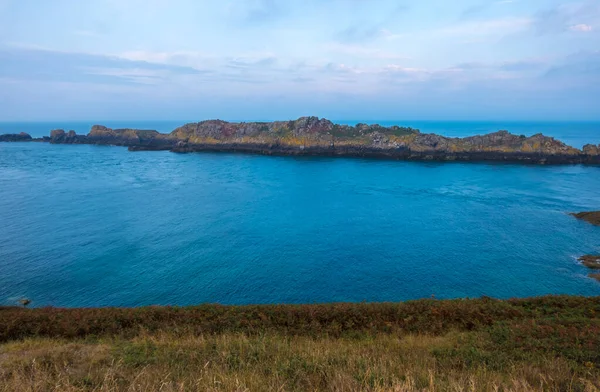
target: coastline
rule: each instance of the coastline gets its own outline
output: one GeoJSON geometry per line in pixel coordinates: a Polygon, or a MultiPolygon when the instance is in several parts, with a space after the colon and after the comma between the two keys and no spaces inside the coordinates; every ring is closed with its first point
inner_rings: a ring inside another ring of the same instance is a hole
{"type": "Polygon", "coordinates": [[[230,123],[218,120],[211,120],[183,125],[168,134],[150,130],[126,129],[112,129],[96,124],[87,135],[80,135],[72,131],[66,132],[61,129],[51,131],[50,136],[35,139],[25,133],[0,135],[0,141],[13,142],[47,142],[53,144],[87,144],[125,146],[131,151],[169,151],[179,153],[202,152],[230,152],[269,155],[293,156],[359,157],[410,161],[467,162],[483,162],[487,161],[532,164],[600,164],[600,145],[588,144],[579,150],[553,138],[538,134],[528,137],[501,131],[479,136],[452,138],[434,134],[423,134],[418,130],[406,127],[359,124],[355,126],[334,124],[328,120],[315,117],[305,117],[292,121],[285,121],[246,123],[230,123]]]}

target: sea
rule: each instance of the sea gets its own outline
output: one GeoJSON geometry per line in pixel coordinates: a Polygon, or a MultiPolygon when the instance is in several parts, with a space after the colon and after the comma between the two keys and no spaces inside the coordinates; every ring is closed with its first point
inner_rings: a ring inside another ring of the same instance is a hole
{"type": "MultiPolygon", "coordinates": [[[[600,282],[587,277],[591,271],[577,263],[578,255],[600,253],[600,228],[569,216],[572,211],[600,210],[600,166],[542,166],[499,163],[445,163],[318,157],[277,157],[223,153],[130,152],[124,147],[81,145],[52,145],[45,143],[0,143],[0,305],[15,305],[20,298],[31,299],[31,306],[90,307],[159,305],[360,302],[399,301],[433,297],[438,299],[488,296],[498,298],[526,297],[551,294],[600,295],[600,282]]],[[[380,121],[380,125],[402,125],[450,136],[466,136],[504,129],[528,136],[540,132],[579,147],[587,143],[600,143],[600,122],[504,122],[380,121]]],[[[38,138],[56,127],[87,134],[92,124],[170,131],[186,121],[150,121],[128,122],[95,121],[87,122],[0,123],[0,133],[28,132],[38,138]]],[[[352,124],[360,121],[337,121],[352,124]]]]}

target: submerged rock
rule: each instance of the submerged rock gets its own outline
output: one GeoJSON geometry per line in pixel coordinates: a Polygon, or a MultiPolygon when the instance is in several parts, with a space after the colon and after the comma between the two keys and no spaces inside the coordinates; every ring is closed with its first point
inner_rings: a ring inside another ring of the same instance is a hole
{"type": "Polygon", "coordinates": [[[577,259],[585,266],[592,269],[600,269],[600,256],[596,255],[585,255],[577,259]]]}
{"type": "Polygon", "coordinates": [[[591,278],[596,279],[598,281],[600,281],[600,273],[595,273],[587,275],[591,278]]]}
{"type": "Polygon", "coordinates": [[[16,142],[31,141],[32,139],[31,135],[28,135],[30,134],[23,132],[18,133],[20,134],[6,134],[0,135],[0,142],[16,142]]]}
{"type": "Polygon", "coordinates": [[[569,214],[577,218],[588,222],[594,225],[596,225],[600,226],[600,211],[592,211],[588,212],[573,213],[569,214]]]}

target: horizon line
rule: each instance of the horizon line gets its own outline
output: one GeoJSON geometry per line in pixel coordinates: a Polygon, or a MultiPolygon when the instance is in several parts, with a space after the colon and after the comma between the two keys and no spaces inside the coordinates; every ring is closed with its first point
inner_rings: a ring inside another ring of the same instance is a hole
{"type": "Polygon", "coordinates": [[[286,121],[292,121],[304,117],[315,117],[328,120],[334,123],[344,122],[345,123],[366,123],[375,124],[379,122],[383,122],[387,123],[394,122],[413,122],[434,123],[438,122],[459,123],[538,123],[600,123],[600,119],[567,120],[529,119],[525,120],[519,119],[480,119],[476,120],[470,119],[333,119],[328,117],[314,116],[301,116],[293,118],[269,119],[271,120],[260,119],[242,120],[238,119],[226,120],[222,118],[186,119],[79,119],[75,120],[63,119],[31,120],[0,120],[0,124],[23,123],[50,123],[59,122],[82,123],[119,122],[173,122],[190,123],[214,120],[218,120],[235,123],[265,122],[286,121]]]}

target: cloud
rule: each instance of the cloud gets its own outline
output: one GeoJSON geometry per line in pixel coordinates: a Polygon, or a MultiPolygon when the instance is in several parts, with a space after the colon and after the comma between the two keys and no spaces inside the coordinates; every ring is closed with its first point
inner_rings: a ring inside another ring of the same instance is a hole
{"type": "Polygon", "coordinates": [[[341,43],[328,43],[323,45],[323,49],[329,53],[339,54],[359,58],[366,58],[372,60],[409,60],[412,58],[395,50],[384,50],[368,45],[351,44],[341,43]]]}
{"type": "Polygon", "coordinates": [[[276,64],[278,60],[274,55],[267,55],[263,57],[240,57],[229,60],[226,65],[228,67],[238,69],[245,69],[257,67],[262,68],[267,68],[272,66],[276,64]]]}
{"type": "Polygon", "coordinates": [[[221,64],[219,58],[213,55],[202,52],[194,51],[173,51],[169,52],[157,51],[127,51],[114,54],[114,56],[127,60],[170,65],[174,65],[193,68],[197,70],[205,70],[214,68],[221,64]]]}
{"type": "Polygon", "coordinates": [[[352,26],[343,30],[336,34],[336,39],[341,42],[346,43],[363,43],[368,41],[372,41],[390,35],[389,31],[379,27],[352,26]]]}
{"type": "Polygon", "coordinates": [[[490,7],[490,4],[486,3],[481,3],[483,4],[479,4],[471,6],[465,9],[461,14],[461,19],[465,19],[481,13],[486,10],[490,7]]]}
{"type": "Polygon", "coordinates": [[[583,3],[567,3],[554,8],[543,10],[536,14],[534,20],[534,25],[536,32],[540,35],[558,33],[568,31],[587,32],[592,31],[592,23],[600,20],[600,4],[594,1],[588,1],[583,3]]]}
{"type": "Polygon", "coordinates": [[[504,35],[524,30],[531,26],[532,22],[531,18],[517,17],[508,17],[506,18],[502,18],[472,21],[470,21],[434,31],[438,35],[442,35],[446,36],[450,35],[459,36],[473,36],[480,37],[483,35],[493,35],[500,34],[504,35]]]}
{"type": "MultiPolygon", "coordinates": [[[[210,74],[178,72],[172,73],[170,66],[103,56],[86,63],[95,65],[70,67],[76,78],[53,77],[31,78],[13,73],[0,80],[0,96],[5,97],[11,108],[24,117],[33,110],[40,117],[48,116],[48,109],[58,99],[62,106],[78,109],[55,109],[78,118],[100,116],[108,110],[115,116],[169,116],[183,118],[192,115],[199,118],[228,116],[238,120],[247,120],[260,115],[266,119],[283,116],[283,110],[313,112],[308,107],[330,117],[335,113],[346,115],[371,113],[380,120],[404,110],[410,115],[418,112],[429,116],[444,110],[453,116],[468,115],[475,107],[480,116],[494,114],[499,116],[509,113],[540,113],[542,107],[552,115],[553,102],[563,102],[560,113],[568,113],[566,107],[574,113],[591,113],[591,104],[585,100],[598,94],[600,83],[591,83],[600,79],[600,52],[581,52],[559,60],[537,59],[491,62],[467,62],[439,69],[407,66],[401,61],[380,65],[358,66],[336,62],[318,64],[309,62],[287,65],[278,61],[273,62],[268,56],[252,56],[222,60],[240,62],[242,67],[216,67],[210,74]],[[486,106],[476,106],[485,100],[486,106]],[[347,112],[336,111],[343,107],[347,112]]],[[[5,75],[6,50],[2,50],[0,58],[0,74],[5,75]]],[[[79,57],[68,53],[62,60],[73,60],[79,57]]]]}
{"type": "Polygon", "coordinates": [[[600,51],[593,52],[580,52],[566,57],[548,69],[544,77],[564,80],[564,79],[582,81],[585,83],[595,82],[595,84],[600,85],[600,51]]]}
{"type": "Polygon", "coordinates": [[[569,27],[569,30],[579,32],[590,32],[593,30],[592,26],[591,26],[587,24],[577,24],[569,27]]]}
{"type": "Polygon", "coordinates": [[[460,16],[460,19],[467,19],[478,15],[483,13],[488,10],[497,5],[502,5],[509,4],[514,2],[514,0],[501,0],[499,1],[489,1],[473,5],[463,10],[460,16]]]}
{"type": "Polygon", "coordinates": [[[280,18],[285,14],[287,9],[284,6],[285,3],[277,0],[250,0],[243,2],[229,3],[228,10],[230,15],[236,23],[242,23],[251,25],[256,24],[260,25],[266,23],[274,21],[280,18]]]}
{"type": "Polygon", "coordinates": [[[130,82],[136,84],[144,84],[151,85],[158,84],[166,78],[168,77],[168,73],[164,71],[135,68],[110,68],[88,67],[81,70],[88,76],[102,76],[113,77],[120,81],[130,82]]]}
{"type": "Polygon", "coordinates": [[[505,62],[499,65],[499,69],[506,71],[515,72],[542,70],[548,64],[539,60],[519,60],[517,61],[511,61],[505,62]]]}
{"type": "Polygon", "coordinates": [[[112,56],[58,51],[30,48],[9,47],[0,47],[0,74],[10,79],[69,82],[93,82],[105,84],[124,84],[147,83],[150,76],[156,79],[165,79],[172,75],[196,75],[203,72],[190,67],[152,63],[143,61],[134,61],[112,56]]]}
{"type": "MultiPolygon", "coordinates": [[[[401,35],[393,33],[387,26],[397,26],[399,18],[411,9],[407,4],[396,4],[391,8],[388,3],[380,4],[374,4],[375,0],[370,2],[359,0],[342,0],[350,3],[370,6],[374,5],[378,7],[381,15],[374,20],[355,21],[352,25],[338,31],[333,38],[338,42],[349,44],[362,44],[371,42],[382,38],[393,39],[401,37],[401,35]]],[[[368,11],[357,11],[356,15],[368,14],[368,11]]]]}

